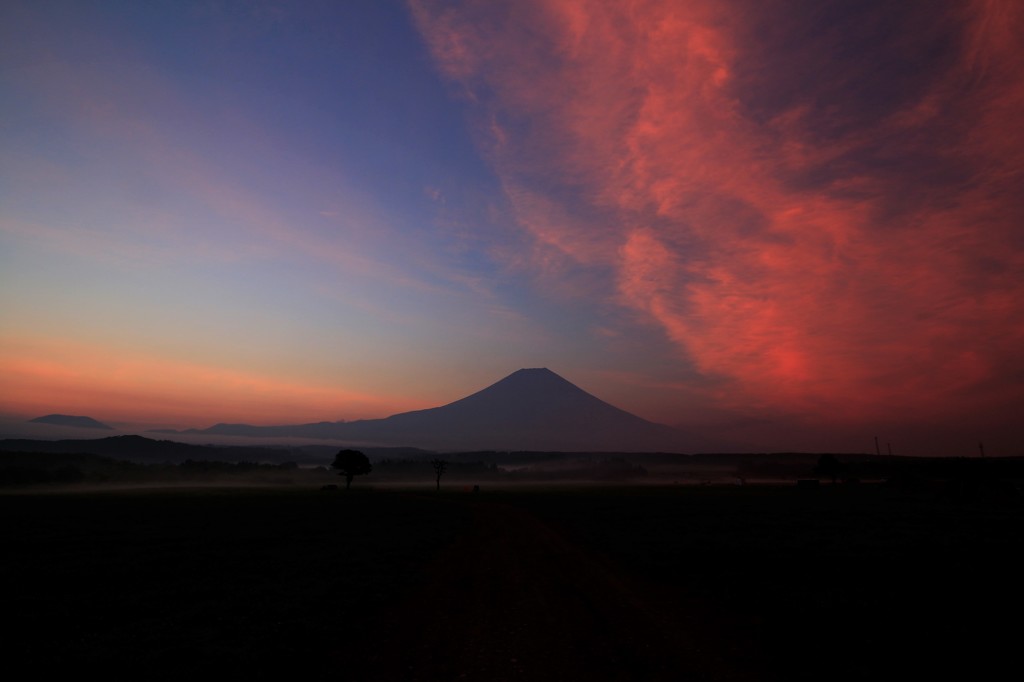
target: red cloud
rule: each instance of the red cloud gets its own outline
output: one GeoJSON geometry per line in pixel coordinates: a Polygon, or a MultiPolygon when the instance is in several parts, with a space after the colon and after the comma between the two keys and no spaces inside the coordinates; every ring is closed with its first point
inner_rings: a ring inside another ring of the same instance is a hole
{"type": "Polygon", "coordinates": [[[521,2],[497,12],[490,3],[416,3],[414,14],[443,72],[472,95],[484,144],[507,188],[531,188],[507,193],[520,223],[535,239],[541,268],[603,267],[614,273],[616,300],[654,319],[693,366],[712,379],[718,403],[848,419],[932,419],[971,408],[1007,413],[1022,399],[1024,317],[1020,313],[1024,244],[1021,240],[1024,137],[1018,118],[1024,109],[1023,9],[1012,0],[925,6],[928,15],[861,8],[852,26],[774,8],[742,2],[649,2],[628,3],[521,2]],[[796,75],[780,67],[803,64],[796,75]]]}

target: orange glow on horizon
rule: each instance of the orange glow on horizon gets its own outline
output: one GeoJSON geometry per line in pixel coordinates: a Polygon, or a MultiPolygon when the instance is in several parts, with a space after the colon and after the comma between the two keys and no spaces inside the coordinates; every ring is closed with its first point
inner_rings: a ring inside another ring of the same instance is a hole
{"type": "Polygon", "coordinates": [[[376,418],[425,406],[399,396],[383,396],[316,384],[305,384],[273,376],[200,365],[116,349],[111,349],[74,342],[32,341],[7,337],[0,339],[0,372],[4,376],[0,412],[32,417],[55,412],[86,415],[109,421],[197,427],[219,422],[240,422],[263,425],[376,418]]]}

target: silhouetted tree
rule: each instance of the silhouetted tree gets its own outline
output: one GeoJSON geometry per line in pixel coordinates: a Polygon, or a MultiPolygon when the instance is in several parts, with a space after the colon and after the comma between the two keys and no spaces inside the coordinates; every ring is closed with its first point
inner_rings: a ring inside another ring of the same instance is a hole
{"type": "Polygon", "coordinates": [[[369,474],[372,470],[372,466],[365,454],[359,451],[349,449],[345,449],[338,452],[332,464],[332,468],[337,469],[340,475],[346,476],[346,489],[349,489],[354,476],[369,474]]]}
{"type": "Polygon", "coordinates": [[[819,459],[815,471],[816,474],[830,478],[832,483],[835,484],[838,477],[842,474],[846,467],[834,456],[830,454],[823,454],[819,459]]]}
{"type": "Polygon", "coordinates": [[[447,461],[439,459],[433,459],[431,463],[435,471],[436,477],[436,489],[439,490],[441,477],[446,471],[448,465],[447,461]]]}

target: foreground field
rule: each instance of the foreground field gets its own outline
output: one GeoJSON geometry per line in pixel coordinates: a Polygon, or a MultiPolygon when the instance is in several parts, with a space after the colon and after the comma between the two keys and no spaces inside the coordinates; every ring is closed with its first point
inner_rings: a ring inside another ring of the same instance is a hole
{"type": "Polygon", "coordinates": [[[1024,510],[1013,500],[958,502],[866,486],[799,490],[791,486],[530,489],[466,492],[233,489],[0,496],[5,554],[2,607],[16,634],[5,641],[6,656],[46,670],[103,671],[108,675],[152,678],[221,672],[235,676],[371,679],[888,679],[958,671],[976,678],[1013,659],[1018,631],[1000,625],[1005,616],[1015,620],[1024,604],[1019,582],[1024,510]]]}

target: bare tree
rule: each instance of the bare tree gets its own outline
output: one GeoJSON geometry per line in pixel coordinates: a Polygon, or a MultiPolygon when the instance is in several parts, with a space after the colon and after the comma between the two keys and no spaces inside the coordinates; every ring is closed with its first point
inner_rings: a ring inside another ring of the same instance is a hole
{"type": "Polygon", "coordinates": [[[437,490],[440,490],[440,481],[448,466],[448,462],[438,458],[431,461],[433,467],[436,475],[436,482],[437,490]]]}

